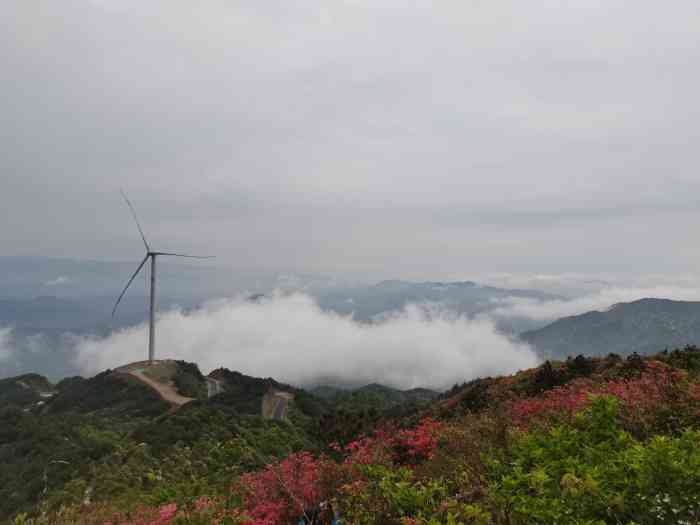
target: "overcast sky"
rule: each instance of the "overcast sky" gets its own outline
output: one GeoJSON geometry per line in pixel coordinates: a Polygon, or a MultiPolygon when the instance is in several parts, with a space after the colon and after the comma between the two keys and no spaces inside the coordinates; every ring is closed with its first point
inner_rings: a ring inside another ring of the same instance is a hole
{"type": "Polygon", "coordinates": [[[700,4],[697,0],[655,1],[347,0],[299,1],[5,0],[0,8],[0,193],[2,253],[139,260],[140,241],[117,190],[122,186],[132,197],[152,244],[161,249],[216,253],[222,265],[434,279],[488,272],[688,272],[700,266],[700,103],[700,4]]]}

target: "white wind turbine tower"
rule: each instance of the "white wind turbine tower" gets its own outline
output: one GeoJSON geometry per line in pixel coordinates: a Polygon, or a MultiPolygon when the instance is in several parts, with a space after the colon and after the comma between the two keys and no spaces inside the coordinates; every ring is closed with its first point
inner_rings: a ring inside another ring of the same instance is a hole
{"type": "Polygon", "coordinates": [[[118,305],[133,281],[149,259],[151,259],[150,292],[149,340],[148,355],[149,365],[153,364],[155,352],[155,305],[156,283],[156,260],[157,256],[169,256],[202,259],[214,258],[211,256],[201,256],[164,252],[152,251],[146,239],[134,209],[126,194],[122,191],[122,195],[130,210],[138,229],[146,249],[146,254],[134,273],[119,296],[112,311],[112,318],[115,315],[118,305]]]}

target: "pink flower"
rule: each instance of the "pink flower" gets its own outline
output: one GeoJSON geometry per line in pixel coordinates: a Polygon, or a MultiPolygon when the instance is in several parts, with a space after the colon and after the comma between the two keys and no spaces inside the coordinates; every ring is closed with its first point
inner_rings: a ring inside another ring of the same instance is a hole
{"type": "Polygon", "coordinates": [[[159,510],[159,522],[156,521],[157,525],[170,523],[169,522],[173,519],[177,512],[177,504],[173,503],[167,505],[161,506],[159,510]]]}

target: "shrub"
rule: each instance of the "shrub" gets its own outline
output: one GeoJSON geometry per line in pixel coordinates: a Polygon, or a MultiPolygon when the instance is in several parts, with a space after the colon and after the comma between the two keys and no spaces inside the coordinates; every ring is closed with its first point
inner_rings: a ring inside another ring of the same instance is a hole
{"type": "Polygon", "coordinates": [[[683,373],[658,361],[648,361],[644,370],[637,378],[625,378],[599,383],[587,378],[580,378],[562,387],[555,388],[538,396],[519,400],[511,403],[510,412],[513,423],[522,429],[534,423],[560,422],[569,420],[575,413],[589,405],[593,395],[611,395],[620,400],[624,407],[624,421],[627,429],[641,436],[647,436],[655,432],[675,432],[694,422],[699,400],[695,398],[696,385],[688,381],[683,373]]]}
{"type": "Polygon", "coordinates": [[[596,398],[568,424],[555,426],[547,430],[524,433],[514,447],[510,461],[493,461],[490,472],[491,488],[497,508],[502,509],[500,518],[515,524],[537,523],[546,524],[609,523],[666,524],[696,523],[700,515],[700,433],[688,430],[678,437],[655,437],[647,441],[637,441],[621,428],[620,401],[612,396],[602,396],[596,398]]]}

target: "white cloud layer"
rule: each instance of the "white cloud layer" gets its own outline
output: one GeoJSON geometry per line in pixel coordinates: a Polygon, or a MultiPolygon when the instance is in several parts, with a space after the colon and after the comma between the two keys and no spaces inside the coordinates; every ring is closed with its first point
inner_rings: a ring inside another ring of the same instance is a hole
{"type": "Polygon", "coordinates": [[[632,288],[610,287],[591,294],[571,299],[553,300],[544,301],[533,299],[514,297],[504,300],[502,305],[489,312],[491,316],[510,319],[514,318],[529,319],[535,321],[553,321],[562,317],[577,315],[594,310],[598,311],[605,310],[618,303],[634,301],[645,298],[660,298],[684,301],[700,301],[700,288],[690,287],[668,286],[662,285],[642,288],[632,288]]]}
{"type": "MultiPolygon", "coordinates": [[[[182,359],[197,362],[205,373],[221,366],[256,376],[269,377],[299,385],[330,381],[356,385],[377,382],[400,388],[424,387],[441,388],[480,376],[509,373],[537,365],[537,358],[529,348],[497,333],[492,322],[486,319],[469,320],[444,311],[428,311],[414,305],[376,324],[361,324],[350,318],[322,311],[309,296],[301,294],[277,295],[259,302],[252,302],[237,298],[212,302],[193,312],[170,311],[160,316],[157,327],[157,357],[182,359]]],[[[105,338],[87,338],[79,340],[76,349],[76,363],[86,375],[130,362],[145,359],[148,327],[144,324],[116,332],[105,338]]]]}

